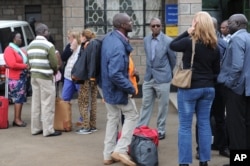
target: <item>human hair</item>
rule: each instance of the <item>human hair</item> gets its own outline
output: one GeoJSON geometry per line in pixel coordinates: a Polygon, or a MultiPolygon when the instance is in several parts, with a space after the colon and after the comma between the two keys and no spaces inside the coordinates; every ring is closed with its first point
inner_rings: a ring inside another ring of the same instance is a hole
{"type": "Polygon", "coordinates": [[[159,18],[155,17],[154,17],[150,19],[150,25],[152,21],[153,22],[155,20],[159,21],[161,24],[161,20],[159,18]]]}
{"type": "Polygon", "coordinates": [[[192,35],[192,38],[196,41],[200,41],[204,43],[206,45],[214,49],[216,48],[217,44],[217,37],[215,31],[214,25],[211,17],[207,12],[201,11],[199,12],[197,12],[194,17],[195,23],[196,21],[194,32],[192,35]]]}
{"type": "Polygon", "coordinates": [[[48,28],[47,25],[43,24],[44,23],[40,23],[36,25],[35,30],[37,35],[42,35],[43,36],[45,31],[49,29],[48,28]]]}
{"type": "Polygon", "coordinates": [[[14,42],[14,40],[17,34],[19,34],[19,32],[15,31],[13,32],[11,32],[8,39],[9,42],[14,42]]]}
{"type": "Polygon", "coordinates": [[[113,26],[118,29],[119,28],[121,28],[121,26],[125,21],[125,17],[127,17],[128,16],[129,18],[128,14],[126,13],[117,13],[113,18],[113,26]]]}
{"type": "Polygon", "coordinates": [[[77,40],[78,45],[82,44],[81,43],[80,36],[80,32],[76,30],[69,30],[68,33],[68,35],[72,36],[73,38],[77,40]]]}
{"type": "Polygon", "coordinates": [[[82,32],[82,36],[85,36],[87,40],[90,40],[96,37],[95,33],[90,30],[91,29],[84,29],[82,32]]]}

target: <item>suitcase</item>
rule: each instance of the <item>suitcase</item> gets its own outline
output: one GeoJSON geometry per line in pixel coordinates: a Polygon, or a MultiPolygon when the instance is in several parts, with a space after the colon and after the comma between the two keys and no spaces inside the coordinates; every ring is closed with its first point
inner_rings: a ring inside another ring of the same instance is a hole
{"type": "Polygon", "coordinates": [[[54,129],[57,130],[61,131],[65,131],[67,132],[72,130],[72,118],[71,103],[66,101],[63,101],[61,98],[57,97],[56,99],[54,121],[54,129]]]}
{"type": "Polygon", "coordinates": [[[5,96],[0,96],[0,129],[7,129],[9,127],[8,116],[9,98],[8,100],[8,76],[7,78],[8,74],[8,69],[6,69],[5,76],[6,76],[5,85],[5,96]]]}

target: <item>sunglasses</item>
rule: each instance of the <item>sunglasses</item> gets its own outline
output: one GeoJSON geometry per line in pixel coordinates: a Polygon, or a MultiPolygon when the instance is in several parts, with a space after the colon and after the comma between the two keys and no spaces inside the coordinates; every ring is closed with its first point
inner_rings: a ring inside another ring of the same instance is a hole
{"type": "Polygon", "coordinates": [[[156,25],[151,25],[152,28],[158,27],[158,28],[162,25],[158,24],[154,24],[156,25]]]}

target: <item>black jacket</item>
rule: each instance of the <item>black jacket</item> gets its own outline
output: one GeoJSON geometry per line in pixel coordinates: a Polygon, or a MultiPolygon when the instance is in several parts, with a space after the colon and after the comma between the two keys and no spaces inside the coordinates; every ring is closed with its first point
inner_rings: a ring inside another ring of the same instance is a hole
{"type": "Polygon", "coordinates": [[[72,75],[76,77],[80,80],[82,81],[86,80],[90,80],[92,78],[98,81],[98,79],[100,72],[100,63],[101,45],[101,40],[97,39],[91,39],[87,47],[84,49],[83,45],[85,44],[83,42],[78,59],[75,64],[72,70],[72,75]]]}

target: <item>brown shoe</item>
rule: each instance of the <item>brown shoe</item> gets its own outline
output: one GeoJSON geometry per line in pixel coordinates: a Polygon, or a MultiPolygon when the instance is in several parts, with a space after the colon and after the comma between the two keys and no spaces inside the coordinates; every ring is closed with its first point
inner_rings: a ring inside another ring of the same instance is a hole
{"type": "Polygon", "coordinates": [[[110,165],[114,163],[115,161],[111,159],[112,160],[105,160],[103,161],[104,165],[110,165]]]}
{"type": "Polygon", "coordinates": [[[119,153],[117,152],[113,152],[111,155],[112,159],[117,162],[120,161],[119,153]]]}
{"type": "Polygon", "coordinates": [[[136,163],[135,163],[131,160],[129,155],[125,154],[119,153],[119,158],[122,163],[127,165],[128,166],[136,166],[136,163]]]}

